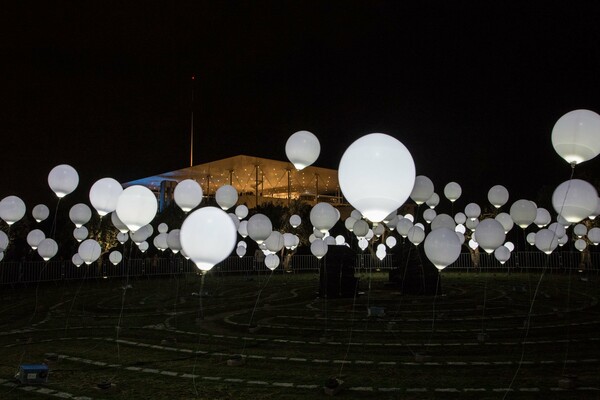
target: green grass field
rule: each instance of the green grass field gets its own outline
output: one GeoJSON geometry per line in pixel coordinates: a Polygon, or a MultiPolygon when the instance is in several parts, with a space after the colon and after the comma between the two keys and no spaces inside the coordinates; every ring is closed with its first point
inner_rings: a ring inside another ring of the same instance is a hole
{"type": "Polygon", "coordinates": [[[338,397],[353,399],[540,399],[600,399],[600,339],[599,276],[568,275],[506,274],[443,273],[443,291],[436,296],[403,296],[399,291],[385,287],[387,273],[361,274],[359,297],[346,299],[326,299],[317,297],[318,276],[311,274],[283,274],[255,276],[219,276],[208,274],[200,297],[200,276],[173,277],[149,280],[107,280],[51,283],[0,289],[0,399],[84,398],[99,399],[287,399],[326,398],[323,387],[328,378],[336,377],[344,381],[338,397]],[[20,364],[47,362],[50,372],[48,382],[42,386],[16,385],[12,382],[20,364]],[[565,375],[575,375],[576,389],[560,390],[558,381],[565,375]],[[385,316],[368,317],[368,307],[383,307],[385,316]],[[100,382],[111,382],[110,389],[98,389],[100,382]],[[228,365],[240,361],[235,355],[242,355],[243,365],[228,365]]]}

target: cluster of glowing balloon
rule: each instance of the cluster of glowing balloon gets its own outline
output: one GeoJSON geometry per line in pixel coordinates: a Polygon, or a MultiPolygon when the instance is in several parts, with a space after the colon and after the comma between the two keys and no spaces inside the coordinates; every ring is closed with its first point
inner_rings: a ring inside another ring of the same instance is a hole
{"type": "Polygon", "coordinates": [[[329,231],[337,222],[339,218],[339,214],[337,210],[330,204],[321,202],[312,207],[310,214],[310,220],[313,227],[324,233],[329,231]]]}
{"type": "Polygon", "coordinates": [[[280,261],[279,257],[275,254],[270,254],[266,256],[264,261],[266,266],[272,271],[276,269],[279,265],[280,261]]]}
{"type": "Polygon", "coordinates": [[[203,196],[203,192],[201,187],[195,180],[189,179],[185,179],[177,184],[174,190],[173,194],[175,203],[186,213],[197,207],[201,203],[203,196]]]}
{"type": "Polygon", "coordinates": [[[49,186],[59,199],[73,192],[77,187],[79,183],[79,177],[77,171],[71,166],[64,163],[53,168],[48,175],[48,182],[49,186]]]}
{"type": "Polygon", "coordinates": [[[116,210],[118,199],[123,190],[121,184],[113,178],[108,177],[100,179],[94,183],[90,189],[89,195],[90,203],[101,217],[116,210]]]}
{"type": "Polygon", "coordinates": [[[454,182],[449,182],[444,188],[444,194],[447,199],[452,203],[459,199],[462,194],[462,189],[460,185],[458,183],[454,182]]]}
{"type": "Polygon", "coordinates": [[[320,144],[318,138],[313,133],[303,130],[293,133],[288,139],[285,146],[285,150],[287,158],[294,166],[297,170],[301,170],[315,162],[320,154],[320,144]]]}
{"type": "MultiPolygon", "coordinates": [[[[32,250],[36,250],[38,246],[41,242],[43,240],[46,238],[44,232],[38,229],[34,229],[28,233],[27,238],[26,237],[27,242],[32,249],[32,250]]],[[[0,251],[4,251],[1,247],[1,243],[0,245],[0,251]]]]}
{"type": "Polygon", "coordinates": [[[72,206],[69,212],[69,218],[75,225],[78,228],[82,226],[87,223],[91,219],[92,213],[90,207],[83,203],[79,203],[72,206]]]}
{"type": "Polygon", "coordinates": [[[88,239],[82,242],[81,242],[78,249],[78,253],[84,262],[88,265],[96,261],[99,257],[101,253],[101,247],[97,241],[93,239],[88,239]]]}
{"type": "Polygon", "coordinates": [[[37,253],[45,260],[43,261],[48,261],[57,254],[58,250],[58,244],[52,238],[47,238],[43,240],[38,244],[37,253]]]}
{"type": "Polygon", "coordinates": [[[0,218],[6,222],[9,226],[20,220],[24,216],[26,212],[26,208],[25,204],[19,197],[10,195],[4,198],[0,202],[0,218]]]}
{"type": "Polygon", "coordinates": [[[115,265],[119,264],[122,260],[122,253],[116,249],[109,254],[109,261],[114,265],[115,265]]]}
{"type": "Polygon", "coordinates": [[[556,152],[571,165],[576,165],[582,162],[587,161],[597,156],[600,152],[600,115],[592,111],[583,109],[578,109],[567,113],[560,118],[555,124],[553,128],[551,137],[553,146],[556,152]]]}
{"type": "Polygon", "coordinates": [[[440,271],[457,260],[460,254],[461,248],[461,244],[459,239],[454,230],[446,227],[441,227],[441,228],[431,231],[424,240],[424,250],[427,257],[440,271]]]}
{"type": "Polygon", "coordinates": [[[233,186],[229,185],[225,185],[218,188],[215,194],[215,199],[217,203],[223,210],[227,210],[234,206],[238,200],[238,195],[237,191],[233,186]]]}
{"type": "Polygon", "coordinates": [[[88,237],[89,233],[88,229],[84,226],[80,226],[82,227],[75,228],[73,232],[73,237],[79,242],[83,241],[84,240],[88,237]]]}
{"type": "Polygon", "coordinates": [[[135,185],[124,189],[118,199],[116,213],[120,220],[130,231],[135,232],[143,226],[149,224],[154,218],[157,212],[158,206],[156,197],[149,188],[139,185],[135,185]]]}
{"type": "Polygon", "coordinates": [[[494,185],[488,192],[488,200],[495,208],[499,208],[508,202],[509,196],[509,192],[504,186],[500,185],[494,185]]]}
{"type": "Polygon", "coordinates": [[[257,213],[248,219],[247,228],[248,236],[259,244],[268,238],[272,231],[272,224],[269,218],[263,214],[257,213]]]}
{"type": "Polygon", "coordinates": [[[319,259],[320,259],[324,256],[325,256],[328,250],[328,246],[324,240],[320,239],[315,239],[311,244],[310,249],[312,254],[319,259]]]}
{"type": "Polygon", "coordinates": [[[430,178],[424,175],[416,176],[415,181],[410,197],[415,203],[419,205],[425,203],[429,199],[430,199],[434,192],[434,185],[430,178]]]}
{"type": "Polygon", "coordinates": [[[230,217],[223,211],[215,207],[203,207],[191,213],[184,221],[181,228],[180,237],[180,241],[182,249],[201,271],[209,271],[214,265],[223,260],[230,255],[233,250],[236,243],[237,235],[236,229],[230,217]]]}
{"type": "Polygon", "coordinates": [[[502,246],[505,240],[505,234],[503,225],[495,219],[488,218],[480,222],[477,227],[474,240],[476,240],[480,247],[484,249],[486,253],[490,254],[494,252],[498,247],[502,246]]]}
{"type": "Polygon", "coordinates": [[[527,228],[535,219],[537,215],[537,208],[535,204],[529,200],[522,199],[515,201],[510,208],[510,212],[509,213],[514,223],[523,229],[527,228]]]}
{"type": "Polygon", "coordinates": [[[391,136],[379,133],[374,133],[362,137],[355,141],[347,148],[342,157],[339,166],[338,175],[340,188],[345,197],[352,206],[361,212],[364,217],[373,222],[380,222],[388,215],[400,207],[408,198],[414,186],[415,178],[415,168],[413,159],[407,148],[399,141],[391,136]]]}
{"type": "Polygon", "coordinates": [[[577,223],[586,218],[595,211],[598,205],[598,195],[595,187],[583,180],[577,179],[571,179],[571,180],[561,183],[555,190],[552,196],[552,201],[553,207],[557,213],[570,223],[577,223]]]}
{"type": "Polygon", "coordinates": [[[49,215],[49,210],[47,206],[43,204],[37,204],[32,210],[32,216],[38,223],[43,221],[47,219],[49,215]]]}

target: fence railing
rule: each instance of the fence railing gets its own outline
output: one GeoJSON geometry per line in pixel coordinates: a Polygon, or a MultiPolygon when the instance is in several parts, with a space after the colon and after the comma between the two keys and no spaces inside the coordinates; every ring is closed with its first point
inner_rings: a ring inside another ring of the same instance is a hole
{"type": "MultiPolygon", "coordinates": [[[[191,274],[197,274],[198,270],[192,262],[181,257],[165,258],[129,259],[115,265],[107,261],[93,263],[89,265],[76,266],[69,261],[0,262],[0,284],[9,284],[88,279],[103,279],[128,277],[146,277],[191,274]]],[[[590,257],[582,262],[582,254],[578,252],[557,252],[549,255],[539,252],[514,252],[505,264],[501,264],[491,255],[480,253],[477,266],[469,253],[462,253],[456,262],[446,268],[444,272],[461,271],[512,271],[517,272],[530,270],[539,271],[546,268],[549,272],[581,269],[589,272],[600,273],[600,253],[588,253],[590,257]]],[[[249,274],[270,272],[263,263],[250,256],[240,258],[235,256],[228,258],[214,267],[211,273],[222,274],[249,274]]],[[[368,254],[358,254],[355,260],[355,271],[359,273],[371,270],[388,270],[401,267],[407,262],[397,255],[391,254],[380,260],[368,254]]],[[[318,272],[321,265],[326,265],[326,259],[320,260],[310,255],[295,255],[290,258],[287,271],[296,272],[318,272]]],[[[281,273],[286,271],[281,264],[274,272],[281,273]]]]}

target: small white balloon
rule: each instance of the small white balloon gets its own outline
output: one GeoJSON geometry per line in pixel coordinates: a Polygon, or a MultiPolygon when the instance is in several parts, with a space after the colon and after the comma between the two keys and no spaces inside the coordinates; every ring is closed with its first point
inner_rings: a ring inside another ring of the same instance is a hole
{"type": "Polygon", "coordinates": [[[537,228],[542,228],[548,225],[551,221],[551,216],[548,210],[544,209],[546,208],[537,208],[536,217],[534,221],[534,224],[539,227],[537,228]]]}
{"type": "Polygon", "coordinates": [[[318,138],[313,133],[303,130],[293,133],[288,139],[285,146],[285,150],[287,158],[294,166],[297,170],[301,170],[315,162],[320,154],[320,144],[318,138]]]}
{"type": "Polygon", "coordinates": [[[503,227],[505,234],[509,232],[513,227],[514,223],[511,216],[507,213],[502,212],[497,215],[496,214],[495,220],[499,222],[503,227]]]}
{"type": "Polygon", "coordinates": [[[279,257],[275,254],[270,254],[266,256],[264,261],[266,266],[272,271],[276,269],[279,265],[280,261],[279,257]]]}
{"type": "Polygon", "coordinates": [[[431,209],[428,209],[424,210],[423,214],[423,218],[427,223],[431,223],[436,216],[437,216],[437,212],[433,209],[429,208],[431,209]]]}
{"type": "Polygon", "coordinates": [[[49,217],[49,209],[46,205],[42,204],[37,204],[32,210],[32,215],[36,222],[41,222],[45,220],[49,217]]]}
{"type": "Polygon", "coordinates": [[[434,192],[434,185],[430,178],[424,175],[416,176],[415,181],[410,197],[415,203],[419,205],[425,202],[430,199],[434,192]]]}
{"type": "Polygon", "coordinates": [[[115,265],[119,264],[122,260],[122,253],[117,250],[113,250],[109,255],[109,261],[114,265],[115,265]]]}
{"type": "Polygon", "coordinates": [[[424,246],[425,253],[427,257],[440,271],[457,260],[460,254],[461,244],[454,230],[446,227],[442,227],[430,232],[425,239],[424,246]]]}
{"type": "Polygon", "coordinates": [[[345,243],[345,237],[342,235],[337,235],[335,238],[336,245],[344,245],[345,243]]]}
{"type": "MultiPolygon", "coordinates": [[[[44,232],[38,229],[33,229],[35,230],[30,231],[27,236],[27,242],[33,250],[36,250],[41,241],[45,239],[46,238],[44,232]]],[[[2,249],[2,245],[0,243],[0,251],[4,251],[4,249],[2,249]]]]}
{"type": "Polygon", "coordinates": [[[267,249],[272,252],[275,253],[281,250],[284,246],[284,240],[283,236],[280,232],[276,231],[272,231],[268,238],[266,239],[264,243],[265,243],[267,249]]]}
{"type": "Polygon", "coordinates": [[[259,213],[254,215],[248,220],[247,227],[248,236],[259,244],[268,238],[272,231],[272,224],[269,218],[263,214],[259,213]]]}
{"type": "Polygon", "coordinates": [[[247,217],[249,211],[247,206],[243,204],[242,205],[238,205],[235,209],[235,214],[239,220],[242,220],[247,217]]]}
{"type": "Polygon", "coordinates": [[[310,212],[310,219],[311,223],[314,227],[322,232],[326,232],[330,230],[337,222],[339,217],[335,209],[330,203],[321,202],[313,206],[310,212]]]}
{"type": "Polygon", "coordinates": [[[525,199],[521,199],[514,202],[510,208],[510,215],[514,223],[523,229],[527,228],[535,219],[537,215],[537,206],[532,202],[525,199]]]}
{"type": "Polygon", "coordinates": [[[55,193],[57,197],[61,198],[73,192],[77,188],[79,181],[79,177],[77,172],[71,165],[63,164],[55,167],[51,170],[48,176],[48,183],[51,190],[55,193]]]}
{"type": "Polygon", "coordinates": [[[248,221],[246,220],[242,220],[237,228],[239,234],[244,238],[246,238],[248,235],[248,231],[247,229],[248,225],[248,221]]]}
{"type": "Polygon", "coordinates": [[[291,216],[289,221],[291,226],[294,228],[297,228],[301,223],[301,217],[298,215],[295,214],[291,216]]]}
{"type": "Polygon", "coordinates": [[[57,254],[58,250],[58,244],[54,240],[50,238],[46,238],[40,242],[37,249],[38,253],[45,261],[49,260],[57,254]]]}
{"type": "Polygon", "coordinates": [[[444,188],[444,194],[446,198],[452,202],[456,201],[460,197],[462,193],[462,189],[460,185],[458,183],[454,182],[449,182],[444,188]]]}
{"type": "Polygon", "coordinates": [[[594,186],[585,181],[578,179],[572,179],[559,185],[555,190],[552,197],[552,202],[554,210],[566,220],[571,223],[577,223],[586,218],[596,210],[598,203],[598,194],[594,186]]]}
{"type": "Polygon", "coordinates": [[[440,198],[438,194],[437,193],[433,193],[431,197],[426,201],[426,203],[429,207],[433,209],[434,208],[439,204],[440,198]]]}
{"type": "Polygon", "coordinates": [[[72,206],[69,212],[69,217],[72,223],[78,228],[82,226],[87,223],[91,219],[92,213],[90,207],[83,203],[79,203],[72,206]]]}
{"type": "Polygon", "coordinates": [[[318,258],[316,259],[320,259],[324,256],[325,256],[328,251],[328,246],[324,240],[320,239],[315,239],[311,244],[310,249],[312,254],[318,258]]]}
{"type": "Polygon", "coordinates": [[[78,249],[78,253],[84,262],[89,265],[97,260],[101,254],[101,246],[96,240],[92,239],[87,239],[80,244],[78,249]]]}
{"type": "Polygon", "coordinates": [[[146,241],[144,241],[138,244],[138,249],[143,253],[145,253],[149,248],[149,243],[146,241]]]}
{"type": "Polygon", "coordinates": [[[358,243],[359,248],[364,251],[368,246],[368,241],[364,237],[360,237],[362,238],[359,238],[358,243]]]}
{"type": "Polygon", "coordinates": [[[531,245],[535,245],[535,236],[536,236],[535,232],[529,232],[526,237],[527,243],[531,245]]]}
{"type": "Polygon", "coordinates": [[[174,190],[173,194],[175,203],[186,213],[197,207],[201,202],[203,198],[203,192],[202,188],[195,180],[191,179],[185,179],[177,184],[174,190]]]}
{"type": "Polygon", "coordinates": [[[170,231],[167,236],[167,242],[168,246],[174,254],[177,254],[182,248],[182,244],[180,240],[181,229],[175,229],[171,231],[170,231]]]}
{"type": "Polygon", "coordinates": [[[120,244],[124,244],[129,238],[129,234],[126,232],[119,232],[117,235],[117,240],[120,244]]]}
{"type": "Polygon", "coordinates": [[[600,115],[592,111],[583,109],[578,109],[567,113],[560,118],[555,124],[553,128],[551,137],[553,146],[556,152],[571,165],[575,165],[593,158],[597,156],[600,152],[600,115]]]}
{"type": "Polygon", "coordinates": [[[215,196],[216,201],[219,206],[224,210],[228,210],[236,204],[238,200],[238,195],[237,191],[233,186],[229,185],[225,185],[217,189],[215,196]]]}
{"type": "Polygon", "coordinates": [[[488,192],[488,200],[495,208],[499,208],[508,202],[509,196],[509,192],[504,186],[500,185],[494,185],[488,192]]]}
{"type": "Polygon", "coordinates": [[[116,210],[118,199],[123,190],[121,184],[113,178],[102,178],[94,183],[91,188],[89,194],[90,203],[101,217],[116,210]]]}
{"type": "Polygon", "coordinates": [[[397,243],[397,242],[396,238],[392,236],[388,236],[385,242],[386,244],[390,249],[394,247],[397,243]]]}
{"type": "Polygon", "coordinates": [[[169,248],[168,241],[167,242],[168,237],[168,233],[160,233],[153,239],[153,243],[156,248],[161,251],[164,251],[169,248]]]}
{"type": "Polygon", "coordinates": [[[23,218],[26,212],[26,207],[24,202],[19,197],[15,196],[7,196],[0,201],[0,218],[6,222],[9,226],[23,218]]]}
{"type": "Polygon", "coordinates": [[[535,235],[535,246],[541,251],[549,255],[554,251],[558,245],[558,236],[552,231],[545,228],[538,231],[535,235]]]}
{"type": "Polygon", "coordinates": [[[425,238],[425,232],[423,228],[419,226],[415,225],[408,230],[407,235],[408,240],[414,245],[417,246],[421,243],[422,243],[425,238]]]}
{"type": "Polygon", "coordinates": [[[89,233],[88,229],[84,226],[80,226],[82,227],[75,228],[73,232],[73,237],[79,242],[83,241],[84,240],[88,238],[89,233]]]}
{"type": "Polygon", "coordinates": [[[161,233],[168,233],[168,225],[165,223],[160,223],[158,226],[158,232],[161,233]]]}
{"type": "Polygon", "coordinates": [[[454,217],[456,224],[465,224],[467,217],[464,213],[460,212],[458,212],[454,217]]]}
{"type": "Polygon", "coordinates": [[[600,228],[596,227],[590,229],[587,233],[587,237],[589,241],[593,243],[594,245],[598,245],[600,242],[600,228]]]}
{"type": "Polygon", "coordinates": [[[577,239],[574,244],[575,248],[581,252],[584,251],[587,246],[585,240],[581,239],[577,239]]]}
{"type": "Polygon", "coordinates": [[[587,234],[587,227],[583,224],[578,224],[573,227],[573,232],[579,239],[587,234]]]}
{"type": "Polygon", "coordinates": [[[501,263],[499,264],[503,264],[510,259],[511,252],[510,251],[507,247],[503,246],[499,246],[499,247],[495,249],[494,254],[495,258],[501,263]]]}
{"type": "Polygon", "coordinates": [[[85,263],[79,254],[79,253],[77,253],[72,256],[72,263],[78,267],[85,263]]]}
{"type": "Polygon", "coordinates": [[[158,209],[158,203],[156,197],[149,188],[139,185],[135,185],[127,188],[120,194],[117,204],[116,213],[118,217],[127,227],[130,231],[135,232],[143,226],[149,224],[154,218],[158,209]]]}

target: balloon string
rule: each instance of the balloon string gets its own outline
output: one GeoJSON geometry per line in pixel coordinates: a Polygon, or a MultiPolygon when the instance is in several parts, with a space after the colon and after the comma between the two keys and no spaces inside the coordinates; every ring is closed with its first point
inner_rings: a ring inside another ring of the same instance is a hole
{"type": "MultiPolygon", "coordinates": [[[[251,314],[250,319],[248,324],[249,328],[251,328],[253,319],[259,300],[263,291],[266,287],[267,286],[272,275],[274,270],[272,269],[266,280],[264,284],[260,289],[251,314]]],[[[246,347],[247,341],[248,340],[244,339],[244,343],[241,354],[243,355],[245,351],[246,347]]]]}
{"type": "MultiPolygon", "coordinates": [[[[199,333],[197,347],[195,352],[194,363],[192,371],[192,379],[194,390],[196,397],[200,396],[199,395],[196,382],[196,376],[195,371],[197,363],[198,357],[198,352],[200,347],[201,341],[201,337],[199,333]]],[[[201,271],[201,282],[199,294],[199,319],[202,320],[204,319],[203,306],[202,296],[204,289],[206,271],[201,271]]]]}
{"type": "Polygon", "coordinates": [[[432,304],[432,323],[430,335],[428,341],[428,346],[430,345],[434,331],[435,321],[435,308],[438,290],[440,276],[441,274],[438,270],[438,275],[437,275],[435,292],[432,304]]]}
{"type": "Polygon", "coordinates": [[[61,199],[59,197],[55,208],[55,212],[53,220],[53,223],[51,228],[50,233],[52,239],[55,239],[56,232],[57,226],[57,216],[61,199]]]}
{"type": "MultiPolygon", "coordinates": [[[[130,260],[127,260],[124,254],[123,261],[126,267],[126,276],[125,283],[122,289],[123,291],[121,301],[121,307],[118,320],[117,322],[116,333],[117,358],[120,362],[120,351],[119,338],[124,307],[126,293],[128,288],[130,260]]],[[[130,257],[132,245],[132,241],[130,239],[129,246],[129,250],[128,254],[130,257]]],[[[124,252],[125,254],[125,247],[124,252]]]]}
{"type": "Polygon", "coordinates": [[[481,332],[483,333],[485,330],[484,324],[485,322],[485,312],[486,308],[487,292],[488,275],[486,273],[486,276],[484,282],[484,288],[483,307],[481,323],[481,332]]]}
{"type": "Polygon", "coordinates": [[[86,279],[89,269],[86,265],[86,269],[82,280],[80,285],[76,292],[74,297],[73,298],[69,311],[66,316],[65,325],[65,335],[68,329],[68,322],[75,303],[77,297],[86,279]]]}
{"type": "Polygon", "coordinates": [[[356,303],[358,288],[358,281],[357,279],[354,289],[354,297],[353,297],[351,324],[350,330],[347,347],[346,350],[343,360],[344,362],[341,363],[340,369],[338,375],[338,376],[342,376],[343,369],[346,363],[345,361],[347,360],[351,346],[352,340],[353,331],[354,323],[354,318],[356,303]]]}
{"type": "Polygon", "coordinates": [[[565,353],[565,358],[563,364],[562,375],[564,376],[565,374],[570,345],[570,314],[571,316],[570,308],[571,286],[571,276],[572,268],[569,268],[568,292],[567,293],[567,306],[565,311],[567,316],[567,339],[565,353]]]}

